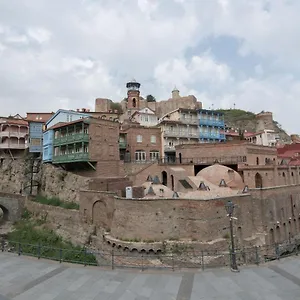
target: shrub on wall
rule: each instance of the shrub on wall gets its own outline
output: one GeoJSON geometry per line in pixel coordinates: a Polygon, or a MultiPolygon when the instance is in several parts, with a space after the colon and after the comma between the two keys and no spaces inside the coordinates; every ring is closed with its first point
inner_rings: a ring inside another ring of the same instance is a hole
{"type": "Polygon", "coordinates": [[[85,248],[78,246],[76,246],[69,242],[64,240],[52,230],[45,227],[45,220],[42,219],[38,220],[32,220],[29,213],[25,213],[21,221],[15,223],[13,231],[8,234],[7,239],[11,251],[27,255],[68,262],[92,265],[97,265],[97,261],[95,255],[87,252],[85,248]]]}
{"type": "Polygon", "coordinates": [[[48,198],[41,195],[37,195],[36,197],[32,199],[32,201],[47,205],[56,206],[61,207],[67,209],[74,209],[79,210],[79,204],[78,204],[74,202],[69,202],[63,201],[56,197],[54,197],[48,198]]]}

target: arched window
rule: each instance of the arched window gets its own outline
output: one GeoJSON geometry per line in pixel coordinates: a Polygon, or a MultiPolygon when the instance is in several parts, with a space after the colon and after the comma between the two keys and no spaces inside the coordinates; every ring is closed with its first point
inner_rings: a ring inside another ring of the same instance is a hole
{"type": "Polygon", "coordinates": [[[257,156],[256,160],[256,164],[259,165],[259,158],[257,156]]]}
{"type": "Polygon", "coordinates": [[[275,240],[274,231],[273,229],[270,229],[270,245],[274,245],[275,244],[275,240]]]}
{"type": "Polygon", "coordinates": [[[174,177],[175,176],[171,175],[171,188],[173,192],[174,190],[174,177]]]}
{"type": "Polygon", "coordinates": [[[167,186],[167,172],[166,171],[162,171],[162,184],[166,186],[167,186]]]}
{"type": "Polygon", "coordinates": [[[276,228],[276,240],[277,244],[279,242],[281,242],[281,235],[280,228],[278,225],[276,228]]]}
{"type": "Polygon", "coordinates": [[[258,173],[256,173],[255,178],[255,187],[257,188],[261,188],[263,187],[263,183],[262,176],[258,173]]]}
{"type": "Polygon", "coordinates": [[[136,105],[136,100],[137,99],[133,98],[132,103],[132,104],[135,109],[136,105]]]}

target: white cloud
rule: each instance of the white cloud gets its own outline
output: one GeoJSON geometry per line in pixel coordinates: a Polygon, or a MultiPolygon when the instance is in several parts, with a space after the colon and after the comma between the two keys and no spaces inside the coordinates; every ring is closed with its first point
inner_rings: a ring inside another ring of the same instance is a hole
{"type": "Polygon", "coordinates": [[[43,28],[31,28],[29,29],[28,30],[28,36],[34,40],[41,44],[45,43],[49,41],[51,37],[51,33],[47,30],[43,28]]]}
{"type": "Polygon", "coordinates": [[[165,62],[160,64],[155,68],[154,72],[154,76],[156,80],[163,83],[168,86],[176,85],[183,87],[199,83],[204,83],[207,85],[211,84],[212,85],[216,84],[221,85],[231,80],[230,68],[225,64],[216,62],[211,56],[205,54],[202,56],[193,56],[188,62],[185,58],[179,59],[171,59],[165,62]]]}
{"type": "Polygon", "coordinates": [[[144,95],[151,93],[159,99],[168,97],[172,88],[177,85],[183,95],[193,93],[203,101],[205,107],[213,106],[236,106],[255,111],[272,110],[281,124],[290,131],[298,131],[295,121],[298,117],[300,90],[300,63],[299,59],[300,39],[300,20],[297,15],[300,10],[300,0],[240,0],[236,1],[222,0],[201,1],[179,0],[97,0],[70,0],[60,1],[32,0],[30,1],[0,1],[0,103],[8,103],[1,107],[0,115],[19,112],[24,114],[27,110],[55,110],[62,106],[74,108],[88,106],[92,106],[96,97],[107,97],[120,101],[126,94],[125,82],[134,77],[142,83],[142,91],[144,95]],[[224,42],[216,51],[210,40],[219,37],[230,37],[236,41],[238,49],[225,56],[228,45],[224,42]],[[257,60],[252,61],[252,54],[256,55],[257,60]],[[210,52],[202,52],[209,47],[210,52]]]}

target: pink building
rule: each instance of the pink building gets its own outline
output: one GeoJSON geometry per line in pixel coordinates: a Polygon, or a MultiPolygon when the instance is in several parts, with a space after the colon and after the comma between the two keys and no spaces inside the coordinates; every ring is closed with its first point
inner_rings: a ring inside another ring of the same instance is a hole
{"type": "Polygon", "coordinates": [[[22,119],[11,117],[6,118],[2,117],[0,119],[0,150],[25,150],[28,146],[28,137],[29,129],[28,122],[22,119]]]}

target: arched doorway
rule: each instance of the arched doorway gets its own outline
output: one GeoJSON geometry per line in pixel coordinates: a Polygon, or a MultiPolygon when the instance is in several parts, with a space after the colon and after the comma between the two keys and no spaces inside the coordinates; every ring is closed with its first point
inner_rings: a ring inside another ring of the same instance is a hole
{"type": "Polygon", "coordinates": [[[255,178],[255,187],[258,188],[262,188],[263,186],[262,176],[258,173],[256,173],[255,178]]]}
{"type": "Polygon", "coordinates": [[[280,228],[278,225],[276,228],[276,241],[277,243],[281,242],[281,233],[280,228]]]}
{"type": "Polygon", "coordinates": [[[162,184],[166,186],[167,186],[167,172],[166,171],[162,171],[162,184]]]}
{"type": "Polygon", "coordinates": [[[171,188],[173,192],[174,190],[174,177],[175,176],[171,175],[171,188]]]}
{"type": "Polygon", "coordinates": [[[182,155],[183,154],[179,153],[179,162],[181,165],[182,161],[182,155]]]}
{"type": "Polygon", "coordinates": [[[102,201],[97,201],[93,204],[92,211],[92,223],[99,226],[107,229],[108,228],[108,224],[107,209],[106,203],[102,201]]]}
{"type": "Polygon", "coordinates": [[[8,220],[9,214],[8,208],[7,210],[4,206],[0,205],[0,224],[8,220]]]}
{"type": "Polygon", "coordinates": [[[275,240],[274,231],[273,229],[270,229],[270,245],[274,245],[275,244],[275,240]]]}

